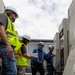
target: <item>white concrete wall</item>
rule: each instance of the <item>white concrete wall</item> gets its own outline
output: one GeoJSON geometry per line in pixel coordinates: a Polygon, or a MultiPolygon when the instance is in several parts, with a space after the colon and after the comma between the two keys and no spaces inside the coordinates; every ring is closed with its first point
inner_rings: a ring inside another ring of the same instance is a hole
{"type": "Polygon", "coordinates": [[[70,35],[69,33],[70,37],[69,35],[70,40],[69,38],[70,43],[69,41],[70,45],[70,51],[69,56],[67,62],[67,63],[64,70],[63,75],[75,75],[75,0],[73,0],[72,4],[71,4],[68,12],[69,22],[69,27],[70,25],[69,29],[71,29],[69,31],[70,35]]]}
{"type": "Polygon", "coordinates": [[[70,36],[67,36],[67,32],[69,32],[69,28],[68,27],[69,23],[67,18],[64,18],[62,21],[62,22],[59,28],[59,36],[61,32],[63,29],[63,33],[62,31],[63,35],[60,39],[59,37],[59,45],[60,43],[59,47],[60,51],[61,49],[62,44],[64,48],[64,66],[65,66],[68,56],[69,53],[68,50],[69,52],[68,47],[69,47],[68,44],[68,37],[70,36]]]}
{"type": "Polygon", "coordinates": [[[67,62],[67,63],[64,70],[63,75],[75,75],[75,47],[71,49],[70,52],[67,62]]]}
{"type": "Polygon", "coordinates": [[[54,59],[54,66],[58,72],[59,68],[58,66],[60,61],[60,57],[59,44],[59,33],[57,32],[54,37],[54,49],[56,56],[54,59]]]}
{"type": "Polygon", "coordinates": [[[69,37],[70,43],[70,49],[73,44],[74,44],[75,40],[75,0],[73,0],[68,10],[69,23],[70,35],[70,39],[69,37]]]}

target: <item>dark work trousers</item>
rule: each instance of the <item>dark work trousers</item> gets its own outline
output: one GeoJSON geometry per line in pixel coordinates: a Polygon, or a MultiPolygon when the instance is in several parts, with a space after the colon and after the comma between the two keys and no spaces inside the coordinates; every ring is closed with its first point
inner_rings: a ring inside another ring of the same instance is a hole
{"type": "Polygon", "coordinates": [[[41,73],[40,74],[40,75],[44,75],[44,71],[45,73],[43,65],[39,65],[37,64],[35,65],[31,65],[32,73],[32,75],[36,75],[37,72],[41,73]]]}
{"type": "Polygon", "coordinates": [[[49,65],[47,65],[47,67],[48,75],[53,75],[54,71],[55,73],[55,68],[53,66],[49,65]]]}

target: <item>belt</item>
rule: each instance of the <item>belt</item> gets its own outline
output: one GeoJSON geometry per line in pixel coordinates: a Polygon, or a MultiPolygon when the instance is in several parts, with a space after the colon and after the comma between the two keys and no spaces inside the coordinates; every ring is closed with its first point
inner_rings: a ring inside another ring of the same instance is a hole
{"type": "Polygon", "coordinates": [[[50,63],[47,63],[47,65],[50,65],[50,63]]]}
{"type": "MultiPolygon", "coordinates": [[[[0,46],[5,46],[6,44],[4,42],[0,42],[0,46]]],[[[11,45],[13,49],[16,47],[11,45]]]]}
{"type": "Polygon", "coordinates": [[[5,45],[5,43],[4,42],[0,42],[0,45],[5,45]]]}

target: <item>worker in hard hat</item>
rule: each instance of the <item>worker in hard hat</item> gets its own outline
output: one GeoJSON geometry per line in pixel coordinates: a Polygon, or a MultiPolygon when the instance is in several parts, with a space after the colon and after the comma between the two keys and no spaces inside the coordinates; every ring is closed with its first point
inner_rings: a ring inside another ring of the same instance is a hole
{"type": "Polygon", "coordinates": [[[48,75],[53,75],[53,74],[55,71],[55,69],[53,65],[53,57],[57,56],[54,54],[53,55],[54,47],[53,45],[49,45],[49,48],[48,46],[49,51],[47,55],[46,62],[47,60],[47,67],[48,75]]]}
{"type": "Polygon", "coordinates": [[[0,14],[0,57],[2,60],[2,75],[17,75],[17,70],[15,61],[14,52],[16,52],[21,46],[22,45],[20,41],[18,40],[15,29],[13,25],[13,21],[14,23],[15,21],[18,17],[18,16],[17,12],[15,8],[11,6],[9,6],[5,8],[5,12],[0,14]]]}
{"type": "Polygon", "coordinates": [[[31,63],[32,75],[36,75],[37,72],[41,73],[40,74],[40,75],[44,75],[45,70],[44,72],[44,70],[43,63],[46,58],[46,54],[43,50],[44,44],[43,42],[40,42],[36,45],[38,45],[38,48],[33,50],[33,53],[37,53],[38,57],[34,59],[31,60],[31,63]]]}
{"type": "Polygon", "coordinates": [[[23,43],[22,46],[19,51],[15,54],[16,60],[17,69],[18,73],[17,75],[25,75],[26,69],[26,68],[28,65],[28,59],[34,59],[34,57],[27,54],[26,46],[28,45],[31,40],[30,36],[28,35],[23,35],[22,38],[20,36],[19,38],[22,43],[23,43]]]}

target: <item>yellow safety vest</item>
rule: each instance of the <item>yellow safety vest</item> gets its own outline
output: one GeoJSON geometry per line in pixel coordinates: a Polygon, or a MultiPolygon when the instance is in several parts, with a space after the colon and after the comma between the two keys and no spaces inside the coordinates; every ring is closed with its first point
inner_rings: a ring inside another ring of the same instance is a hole
{"type": "Polygon", "coordinates": [[[18,66],[28,66],[28,58],[24,57],[21,52],[21,50],[17,50],[19,51],[16,53],[15,52],[16,64],[18,66]]]}
{"type": "Polygon", "coordinates": [[[22,44],[18,39],[15,29],[10,19],[7,17],[8,19],[8,23],[6,27],[6,31],[5,29],[7,37],[7,38],[9,42],[13,47],[14,45],[14,52],[17,52],[20,48],[22,44]]]}

